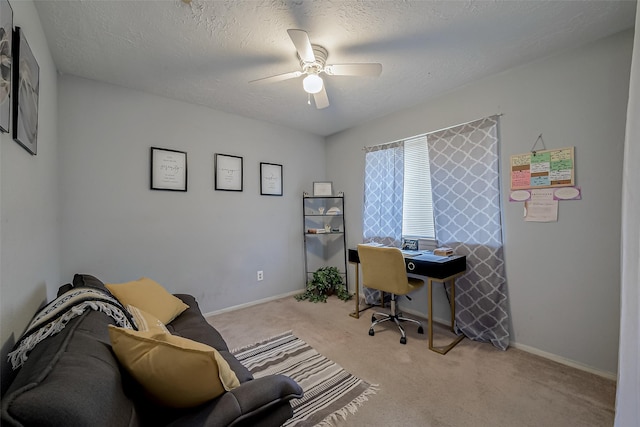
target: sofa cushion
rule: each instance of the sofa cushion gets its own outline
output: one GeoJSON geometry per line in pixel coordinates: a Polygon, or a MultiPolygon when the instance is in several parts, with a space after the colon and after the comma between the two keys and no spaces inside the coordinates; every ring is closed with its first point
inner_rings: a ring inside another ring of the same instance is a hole
{"type": "Polygon", "coordinates": [[[163,333],[169,333],[169,332],[165,325],[156,317],[151,314],[144,311],[136,307],[131,305],[127,305],[126,308],[129,312],[134,320],[139,331],[151,331],[163,333]]]}
{"type": "Polygon", "coordinates": [[[143,277],[138,280],[134,281],[116,284],[106,284],[107,289],[124,305],[133,305],[155,316],[164,324],[169,323],[185,310],[189,307],[180,300],[180,299],[172,295],[163,287],[152,279],[143,277]]]}
{"type": "Polygon", "coordinates": [[[166,324],[166,326],[172,334],[182,336],[211,346],[221,351],[229,349],[224,339],[218,331],[210,324],[205,319],[196,300],[192,295],[184,294],[175,294],[175,296],[183,301],[189,308],[171,322],[166,324]]]}
{"type": "Polygon", "coordinates": [[[171,407],[181,408],[197,406],[222,394],[240,385],[238,379],[225,360],[214,348],[189,339],[155,331],[139,331],[109,326],[109,333],[114,351],[118,359],[129,373],[142,385],[147,392],[161,403],[171,407]]]}
{"type": "Polygon", "coordinates": [[[2,426],[61,426],[131,427],[139,425],[138,415],[133,403],[125,393],[119,364],[112,353],[106,325],[115,321],[103,313],[90,310],[68,322],[61,332],[42,341],[30,352],[29,357],[2,398],[2,426]]]}
{"type": "Polygon", "coordinates": [[[72,283],[74,287],[94,287],[99,289],[106,290],[104,283],[95,277],[91,275],[85,274],[75,274],[72,283]]]}
{"type": "Polygon", "coordinates": [[[196,300],[192,295],[184,294],[177,294],[175,295],[190,307],[166,326],[170,333],[209,345],[219,351],[234,372],[241,384],[250,380],[254,377],[249,370],[243,365],[231,354],[225,341],[218,331],[206,320],[202,313],[196,300]]]}

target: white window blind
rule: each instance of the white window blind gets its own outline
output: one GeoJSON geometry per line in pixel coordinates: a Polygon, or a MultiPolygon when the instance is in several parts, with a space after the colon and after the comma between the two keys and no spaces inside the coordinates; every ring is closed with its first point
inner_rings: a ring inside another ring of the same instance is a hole
{"type": "Polygon", "coordinates": [[[404,180],[403,225],[402,235],[408,237],[418,237],[435,239],[432,204],[429,159],[426,136],[421,136],[404,141],[404,180]]]}

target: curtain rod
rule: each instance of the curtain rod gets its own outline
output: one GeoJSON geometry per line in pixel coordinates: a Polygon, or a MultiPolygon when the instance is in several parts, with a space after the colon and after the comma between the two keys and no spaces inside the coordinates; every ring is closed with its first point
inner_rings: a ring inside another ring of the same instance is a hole
{"type": "Polygon", "coordinates": [[[504,113],[498,113],[492,115],[477,119],[470,120],[466,122],[450,126],[436,130],[413,136],[392,141],[369,146],[364,146],[361,150],[365,150],[369,148],[372,148],[384,145],[388,145],[428,135],[434,133],[439,132],[460,126],[463,126],[476,121],[481,120],[492,117],[500,117],[504,115],[504,113]]]}

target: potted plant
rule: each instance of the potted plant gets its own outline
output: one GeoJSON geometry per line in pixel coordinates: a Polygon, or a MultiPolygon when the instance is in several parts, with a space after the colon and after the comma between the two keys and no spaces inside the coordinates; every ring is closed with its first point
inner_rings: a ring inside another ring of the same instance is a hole
{"type": "Polygon", "coordinates": [[[350,300],[351,296],[347,291],[343,281],[343,277],[336,267],[322,267],[314,272],[311,280],[307,282],[306,289],[303,293],[296,296],[297,301],[307,300],[314,302],[326,302],[328,296],[335,293],[338,298],[344,301],[350,300]]]}

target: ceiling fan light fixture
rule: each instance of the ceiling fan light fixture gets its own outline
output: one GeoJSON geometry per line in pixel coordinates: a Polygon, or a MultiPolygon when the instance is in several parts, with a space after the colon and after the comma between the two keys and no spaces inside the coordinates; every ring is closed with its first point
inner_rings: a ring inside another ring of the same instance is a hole
{"type": "Polygon", "coordinates": [[[303,87],[306,92],[310,94],[314,94],[318,93],[322,90],[323,86],[323,81],[321,77],[316,74],[308,74],[303,80],[303,87]]]}

